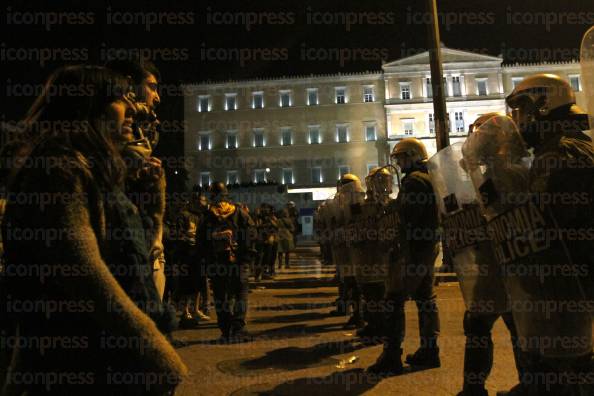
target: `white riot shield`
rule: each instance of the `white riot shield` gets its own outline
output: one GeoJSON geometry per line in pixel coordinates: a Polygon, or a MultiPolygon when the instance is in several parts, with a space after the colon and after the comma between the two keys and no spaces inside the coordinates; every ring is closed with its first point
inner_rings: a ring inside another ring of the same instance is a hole
{"type": "Polygon", "coordinates": [[[526,351],[548,357],[566,357],[587,355],[592,352],[592,325],[588,302],[584,295],[578,275],[581,271],[572,264],[570,255],[556,222],[547,206],[535,202],[529,188],[529,163],[521,157],[526,154],[516,127],[512,120],[502,116],[493,118],[481,126],[477,132],[470,135],[463,146],[464,163],[472,177],[477,194],[481,199],[481,209],[488,219],[488,230],[493,246],[495,257],[502,269],[521,348],[526,351]]]}
{"type": "Polygon", "coordinates": [[[509,303],[504,286],[500,269],[494,258],[487,232],[487,224],[481,213],[472,181],[461,165],[462,155],[461,148],[463,143],[457,143],[436,153],[428,162],[428,168],[437,199],[437,205],[441,215],[444,240],[452,257],[454,268],[458,278],[467,311],[489,314],[509,312],[509,303]]]}
{"type": "Polygon", "coordinates": [[[594,137],[592,133],[594,130],[594,25],[584,34],[581,44],[580,54],[581,76],[581,82],[582,86],[581,89],[585,97],[587,104],[587,111],[589,115],[590,129],[590,136],[594,137]]]}

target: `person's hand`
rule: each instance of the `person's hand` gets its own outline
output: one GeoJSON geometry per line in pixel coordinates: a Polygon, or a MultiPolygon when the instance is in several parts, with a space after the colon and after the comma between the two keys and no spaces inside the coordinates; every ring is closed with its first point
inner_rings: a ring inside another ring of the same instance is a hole
{"type": "Polygon", "coordinates": [[[151,183],[156,183],[164,178],[164,172],[161,160],[155,157],[148,157],[144,162],[142,166],[138,172],[138,178],[139,180],[151,183]]]}

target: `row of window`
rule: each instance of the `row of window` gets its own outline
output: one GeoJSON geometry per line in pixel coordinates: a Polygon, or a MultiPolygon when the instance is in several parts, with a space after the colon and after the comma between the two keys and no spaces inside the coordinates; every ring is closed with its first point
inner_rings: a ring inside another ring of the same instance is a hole
{"type": "MultiPolygon", "coordinates": [[[[451,76],[451,88],[445,76],[443,78],[444,92],[446,96],[450,96],[459,97],[465,95],[465,91],[463,91],[464,83],[463,85],[464,77],[462,76],[451,76]]],[[[488,95],[488,78],[476,78],[476,90],[475,94],[479,96],[484,96],[488,95]]],[[[400,99],[404,100],[408,100],[412,99],[411,86],[411,82],[399,82],[400,92],[400,99]]],[[[432,98],[433,94],[431,78],[425,78],[425,88],[424,92],[426,98],[432,98]]]]}
{"type": "MultiPolygon", "coordinates": [[[[350,142],[350,124],[337,124],[335,134],[335,142],[340,143],[346,143],[350,142]]],[[[211,150],[213,141],[212,136],[212,132],[200,132],[198,138],[197,149],[202,151],[207,150],[211,150]]],[[[252,132],[252,147],[265,147],[267,144],[265,133],[263,128],[254,128],[252,132]]],[[[322,144],[322,137],[319,125],[308,126],[307,140],[308,144],[322,144]]],[[[234,130],[226,131],[225,144],[225,149],[237,149],[239,146],[238,132],[234,130]]],[[[280,128],[280,138],[279,142],[281,146],[289,146],[293,144],[293,130],[289,127],[280,128]]],[[[364,132],[366,141],[373,141],[377,140],[377,125],[371,122],[365,124],[364,132]]]]}
{"type": "MultiPolygon", "coordinates": [[[[401,121],[402,127],[402,131],[401,135],[411,136],[415,134],[415,118],[402,118],[401,121]]],[[[461,110],[460,112],[454,112],[454,121],[453,130],[457,133],[466,133],[464,114],[461,110]]],[[[433,113],[429,113],[427,120],[428,129],[430,134],[435,134],[435,121],[433,113]]],[[[452,126],[450,120],[450,113],[447,113],[447,121],[448,132],[452,132],[452,126]]]]}
{"type": "MultiPolygon", "coordinates": [[[[289,107],[293,106],[293,90],[279,90],[278,103],[278,107],[289,107]]],[[[238,110],[237,93],[226,93],[224,96],[223,108],[227,111],[238,110]]],[[[211,95],[199,95],[198,100],[198,112],[207,112],[212,110],[213,101],[211,95]]],[[[346,87],[335,87],[334,92],[334,103],[339,104],[346,104],[349,100],[348,91],[346,87]]],[[[264,94],[263,90],[252,92],[251,105],[252,109],[261,109],[265,107],[264,94]]],[[[315,106],[320,104],[319,101],[318,88],[307,88],[306,92],[307,106],[315,106]]],[[[373,86],[364,86],[362,100],[367,103],[375,101],[375,94],[373,86]]]]}
{"type": "MultiPolygon", "coordinates": [[[[270,175],[272,171],[268,168],[264,169],[254,169],[251,182],[258,183],[264,183],[272,180],[270,175]]],[[[324,176],[322,167],[313,167],[309,169],[310,171],[310,180],[312,184],[320,184],[324,183],[324,176]]],[[[295,184],[295,176],[292,168],[281,168],[281,178],[280,183],[285,184],[295,184]]],[[[229,185],[241,183],[238,170],[228,170],[226,173],[226,183],[229,185]]],[[[211,172],[201,172],[200,177],[199,184],[204,187],[210,185],[213,181],[211,172]]],[[[340,179],[343,175],[351,172],[349,165],[339,165],[337,171],[337,179],[340,179]]],[[[367,170],[368,174],[372,168],[377,167],[377,163],[367,164],[367,170]]]]}
{"type": "MultiPolygon", "coordinates": [[[[465,95],[464,76],[451,76],[451,84],[448,84],[446,77],[443,77],[443,83],[446,96],[450,96],[459,97],[465,95]]],[[[476,78],[476,89],[474,94],[478,96],[485,96],[489,95],[488,78],[484,77],[485,78],[476,78]]],[[[411,86],[411,82],[400,82],[400,100],[408,100],[412,99],[411,86]]],[[[581,91],[581,83],[579,74],[568,76],[570,85],[574,91],[581,91]]],[[[425,78],[425,95],[428,99],[433,97],[431,78],[425,78]]],[[[519,82],[523,81],[523,77],[512,77],[512,90],[519,82]]]]}

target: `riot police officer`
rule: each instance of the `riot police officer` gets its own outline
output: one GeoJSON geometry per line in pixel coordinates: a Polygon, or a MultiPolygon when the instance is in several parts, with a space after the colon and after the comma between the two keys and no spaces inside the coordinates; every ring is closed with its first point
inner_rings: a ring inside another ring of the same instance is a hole
{"type": "MultiPolygon", "coordinates": [[[[529,265],[535,260],[527,261],[533,257],[538,258],[539,267],[555,268],[562,267],[579,269],[569,275],[557,274],[542,275],[538,280],[521,279],[524,286],[533,280],[540,288],[532,287],[525,293],[536,300],[546,300],[558,303],[565,301],[576,302],[585,312],[578,312],[560,307],[549,313],[556,317],[548,320],[557,322],[555,326],[541,327],[531,314],[513,310],[519,335],[528,334],[526,341],[537,340],[538,348],[525,347],[527,367],[522,383],[535,394],[567,395],[572,394],[592,394],[592,380],[579,384],[563,381],[569,375],[585,376],[591,379],[592,337],[591,327],[592,277],[594,241],[590,238],[571,237],[562,230],[570,230],[577,235],[583,235],[594,228],[594,150],[591,139],[582,132],[588,128],[587,116],[576,104],[575,95],[570,85],[558,76],[550,74],[537,74],[525,78],[506,99],[519,130],[528,146],[534,150],[534,156],[528,175],[529,204],[537,207],[545,220],[544,230],[547,234],[556,236],[547,238],[546,256],[535,252],[525,260],[529,265]],[[570,339],[570,342],[552,345],[557,339],[570,339]],[[535,295],[534,289],[543,294],[535,295]]],[[[512,293],[512,300],[525,296],[516,296],[512,293]]]]}
{"type": "Polygon", "coordinates": [[[369,342],[373,343],[384,335],[384,311],[383,300],[388,270],[388,263],[390,255],[389,246],[393,241],[394,232],[390,235],[390,230],[382,227],[381,220],[387,206],[391,200],[389,195],[392,191],[392,175],[387,167],[376,167],[371,170],[366,178],[367,189],[365,202],[360,205],[355,216],[354,230],[355,248],[352,254],[356,263],[356,279],[364,299],[363,313],[367,326],[357,331],[357,335],[369,342]]]}
{"type": "Polygon", "coordinates": [[[337,213],[335,227],[336,232],[335,247],[333,255],[337,268],[337,274],[342,287],[339,287],[339,295],[340,301],[343,305],[344,313],[348,313],[348,307],[352,308],[352,314],[344,328],[358,328],[363,326],[364,324],[361,312],[361,293],[355,277],[355,263],[353,259],[351,242],[348,238],[347,231],[352,220],[353,216],[353,206],[362,203],[365,194],[359,178],[353,174],[345,174],[339,179],[337,188],[338,192],[334,198],[337,213]]]}
{"type": "Polygon", "coordinates": [[[386,307],[391,307],[386,313],[386,338],[383,351],[376,363],[368,369],[372,372],[382,374],[395,374],[404,371],[401,358],[405,327],[404,304],[409,295],[415,300],[418,309],[420,338],[421,342],[420,348],[413,354],[407,355],[406,360],[409,365],[428,367],[440,367],[440,361],[437,340],[439,332],[439,320],[435,294],[433,290],[434,276],[434,264],[438,254],[438,237],[437,233],[438,221],[434,192],[427,170],[426,164],[428,157],[426,149],[422,142],[415,138],[405,138],[396,144],[391,155],[404,175],[398,196],[394,203],[399,219],[398,254],[391,260],[389,280],[386,292],[386,307]]]}
{"type": "MultiPolygon", "coordinates": [[[[506,292],[500,272],[492,251],[485,220],[481,214],[478,199],[471,181],[467,178],[460,179],[460,167],[466,169],[462,155],[461,143],[457,143],[437,153],[429,162],[429,170],[438,200],[438,206],[441,211],[444,247],[449,249],[466,307],[463,322],[464,333],[466,337],[464,361],[464,380],[463,389],[457,396],[488,396],[485,384],[493,365],[493,343],[490,333],[496,321],[501,317],[510,332],[517,367],[520,374],[519,351],[515,329],[506,292]]],[[[470,125],[469,134],[475,133],[483,123],[493,117],[504,116],[500,113],[488,113],[479,117],[470,125]]]]}
{"type": "Polygon", "coordinates": [[[248,280],[250,268],[255,257],[254,242],[256,232],[252,220],[247,212],[229,200],[227,190],[224,184],[220,182],[215,182],[209,187],[210,205],[205,215],[203,226],[198,229],[197,245],[202,247],[207,267],[207,272],[212,282],[218,326],[222,334],[221,341],[227,341],[233,339],[241,340],[249,335],[245,329],[245,322],[248,300],[248,280]]]}

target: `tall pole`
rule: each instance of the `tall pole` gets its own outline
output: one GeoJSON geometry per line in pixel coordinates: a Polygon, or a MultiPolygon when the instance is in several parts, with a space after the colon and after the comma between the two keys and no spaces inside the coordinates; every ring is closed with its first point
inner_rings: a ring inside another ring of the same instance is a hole
{"type": "Polygon", "coordinates": [[[433,97],[434,119],[436,134],[436,141],[438,151],[450,145],[447,127],[447,116],[444,85],[443,82],[443,74],[441,58],[439,25],[436,0],[427,0],[428,10],[431,16],[428,26],[429,45],[428,47],[430,59],[431,77],[431,81],[433,97]]]}

